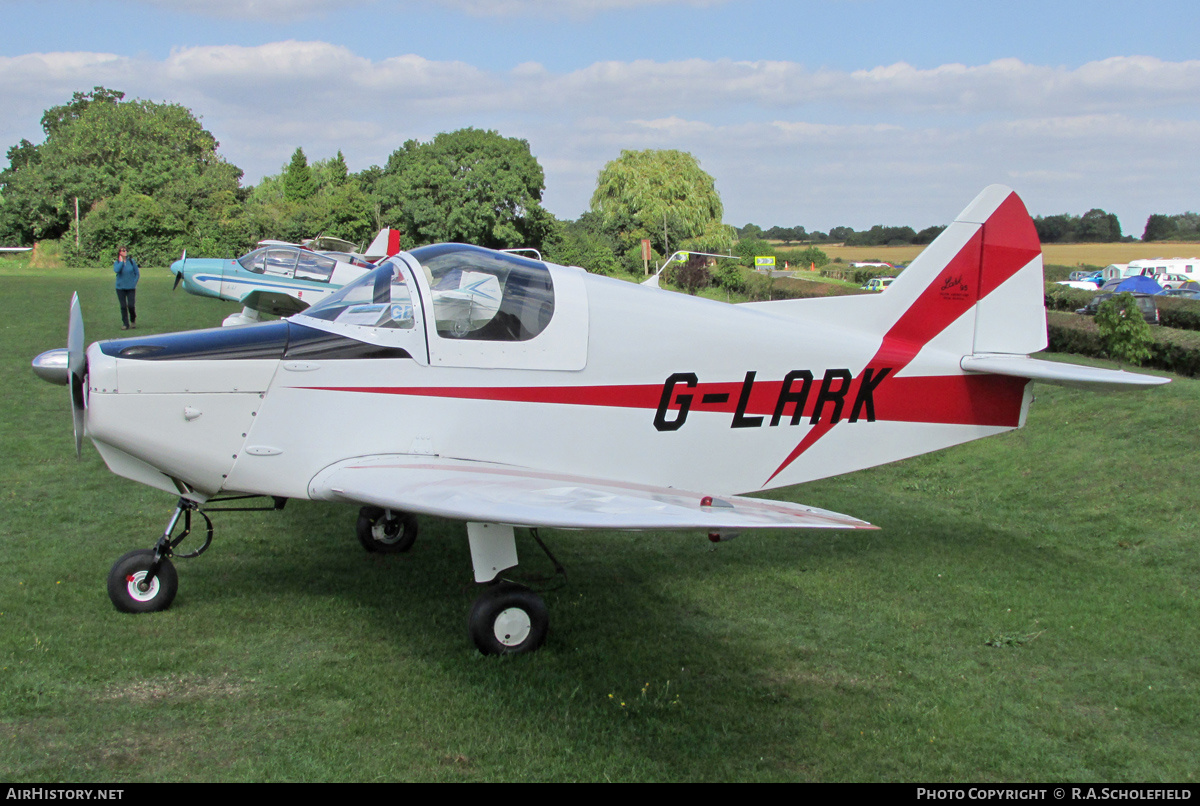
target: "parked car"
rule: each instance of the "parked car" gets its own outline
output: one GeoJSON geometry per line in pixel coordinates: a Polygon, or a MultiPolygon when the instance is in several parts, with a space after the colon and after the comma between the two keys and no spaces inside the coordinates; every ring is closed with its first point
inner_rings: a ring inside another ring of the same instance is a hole
{"type": "Polygon", "coordinates": [[[873,291],[884,291],[894,281],[895,277],[877,277],[871,279],[861,287],[862,290],[873,291]]]}
{"type": "Polygon", "coordinates": [[[1191,282],[1193,278],[1189,276],[1181,274],[1159,274],[1156,279],[1164,289],[1172,289],[1179,288],[1191,282]]]}
{"type": "Polygon", "coordinates": [[[1194,288],[1173,288],[1164,290],[1161,295],[1174,298],[1191,299],[1200,299],[1200,289],[1194,288]]]}
{"type": "MultiPolygon", "coordinates": [[[[1138,293],[1131,293],[1146,322],[1150,324],[1159,324],[1159,312],[1153,295],[1138,293]]],[[[1076,310],[1076,314],[1089,315],[1095,315],[1103,302],[1117,294],[1111,293],[1101,293],[1092,299],[1086,307],[1076,310]]]]}

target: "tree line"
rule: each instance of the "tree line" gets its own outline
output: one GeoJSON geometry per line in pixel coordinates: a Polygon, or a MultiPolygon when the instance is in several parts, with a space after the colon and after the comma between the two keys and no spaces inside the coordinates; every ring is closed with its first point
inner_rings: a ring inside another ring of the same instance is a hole
{"type": "Polygon", "coordinates": [[[853,246],[928,245],[946,228],[942,226],[929,227],[918,232],[911,227],[876,225],[865,231],[857,231],[850,227],[842,226],[834,227],[827,232],[819,231],[807,232],[804,226],[786,227],[774,226],[765,230],[752,223],[737,229],[738,238],[782,241],[786,244],[796,243],[817,244],[842,244],[853,246]]]}
{"type": "MultiPolygon", "coordinates": [[[[737,229],[738,238],[781,241],[785,243],[840,244],[852,246],[924,245],[932,242],[945,227],[930,227],[917,232],[912,227],[876,225],[865,231],[857,231],[849,227],[835,227],[826,232],[807,232],[803,226],[789,227],[774,226],[765,230],[751,223],[737,229]]],[[[1068,214],[1034,217],[1035,228],[1042,243],[1098,242],[1105,243],[1135,240],[1132,236],[1123,235],[1118,217],[1099,208],[1093,208],[1081,216],[1068,214]]],[[[1188,212],[1176,215],[1152,214],[1147,220],[1141,240],[1145,242],[1166,240],[1189,241],[1200,240],[1200,214],[1188,212]]]]}
{"type": "MultiPolygon", "coordinates": [[[[384,226],[401,230],[404,248],[441,241],[460,241],[496,248],[534,247],[549,259],[605,273],[641,272],[643,242],[648,242],[655,265],[677,250],[738,254],[748,266],[756,254],[774,254],[766,239],[801,244],[796,262],[821,264],[825,259],[817,244],[836,243],[871,246],[930,243],[941,230],[877,225],[861,233],[845,226],[811,233],[800,227],[763,229],[751,223],[737,230],[722,223],[723,208],[713,180],[690,153],[672,150],[623,151],[600,171],[590,209],[574,221],[559,220],[541,206],[545,174],[526,141],[472,128],[438,134],[430,142],[404,141],[382,165],[351,173],[341,153],[311,162],[300,147],[279,173],[243,188],[243,171],[219,154],[219,144],[190,110],[178,104],[126,99],[123,92],[97,86],[45,111],[42,117],[43,143],[22,140],[7,150],[9,165],[0,172],[0,241],[11,246],[58,240],[69,263],[86,266],[107,262],[123,244],[144,264],[168,264],[185,249],[192,255],[235,257],[265,238],[293,241],[324,234],[363,244],[384,226]]],[[[1043,241],[1120,239],[1117,217],[1095,208],[1082,216],[1061,215],[1034,219],[1043,241]]],[[[1200,216],[1150,216],[1144,240],[1195,237],[1200,216]]]]}
{"type": "Polygon", "coordinates": [[[606,273],[641,270],[642,240],[648,240],[656,263],[675,250],[726,251],[734,244],[734,230],[721,223],[723,208],[713,180],[690,154],[670,150],[624,151],[601,170],[590,210],[575,221],[559,221],[541,205],[545,174],[525,141],[474,128],[439,134],[428,142],[409,140],[399,145],[382,165],[351,173],[341,153],[311,162],[300,147],[277,175],[265,177],[255,187],[242,187],[243,172],[218,153],[219,144],[189,110],[177,104],[125,99],[124,92],[98,86],[44,112],[42,144],[22,141],[8,149],[9,166],[0,172],[0,242],[21,245],[57,240],[70,264],[93,265],[111,260],[118,246],[127,246],[143,264],[169,264],[185,249],[192,255],[235,257],[265,238],[293,241],[324,234],[363,244],[384,226],[401,230],[403,247],[455,240],[495,248],[534,247],[550,259],[606,273]]]}

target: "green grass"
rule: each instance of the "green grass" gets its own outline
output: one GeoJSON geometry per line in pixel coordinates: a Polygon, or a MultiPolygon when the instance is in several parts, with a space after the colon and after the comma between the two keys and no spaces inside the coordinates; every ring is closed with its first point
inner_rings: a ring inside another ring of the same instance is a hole
{"type": "MultiPolygon", "coordinates": [[[[353,539],[354,508],[293,500],[282,513],[217,513],[215,543],[201,559],[178,562],[181,590],[170,612],[140,617],[116,613],[104,593],[107,570],[125,550],[152,545],[174,505],[170,496],[110,475],[89,443],[75,461],[66,391],[37,381],[28,367],[33,354],[64,343],[69,293],[79,288],[90,340],[120,335],[116,300],[106,270],[65,271],[44,279],[0,271],[4,308],[0,377],[5,391],[0,433],[0,773],[9,782],[408,780],[431,781],[1192,781],[1200,752],[1200,579],[1194,475],[1200,383],[1184,379],[1148,393],[1095,394],[1038,385],[1027,429],[925,457],[772,494],[864,517],[883,528],[870,533],[751,533],[714,547],[700,534],[542,532],[568,570],[570,585],[546,594],[553,625],[544,651],[519,658],[483,658],[466,638],[466,615],[474,594],[463,526],[424,518],[419,542],[408,556],[367,556],[353,539]]],[[[139,292],[139,324],[146,331],[215,326],[234,306],[172,292],[166,270],[145,270],[139,292]]],[[[522,534],[523,572],[546,572],[549,564],[522,534]]]]}

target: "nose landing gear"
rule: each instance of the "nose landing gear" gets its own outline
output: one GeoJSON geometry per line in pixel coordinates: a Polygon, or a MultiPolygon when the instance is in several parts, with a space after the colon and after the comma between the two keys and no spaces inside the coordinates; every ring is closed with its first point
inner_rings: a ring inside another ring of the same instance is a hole
{"type": "MultiPolygon", "coordinates": [[[[189,559],[199,556],[211,546],[213,535],[213,523],[197,502],[181,497],[165,530],[152,549],[139,549],[128,552],[115,562],[108,575],[107,588],[110,599],[118,611],[130,613],[162,612],[170,607],[178,590],[178,575],[170,558],[189,559]],[[189,553],[178,553],[174,550],[191,534],[193,510],[205,520],[206,534],[202,546],[189,553]],[[182,515],[184,523],[182,532],[177,537],[172,537],[182,515]]],[[[211,511],[261,511],[282,509],[287,499],[275,498],[273,507],[227,507],[211,511]]],[[[221,499],[210,499],[210,502],[254,498],[259,496],[234,496],[221,499]]]]}
{"type": "Polygon", "coordinates": [[[178,589],[178,576],[170,557],[191,558],[201,555],[211,544],[213,536],[213,523],[194,501],[180,498],[166,529],[153,548],[133,550],[120,557],[114,564],[108,575],[107,587],[110,600],[119,611],[130,613],[158,612],[168,609],[172,604],[178,589]],[[206,522],[207,532],[204,544],[196,551],[186,554],[177,554],[173,551],[191,532],[191,511],[197,511],[206,522]],[[178,537],[171,538],[182,514],[184,521],[184,530],[178,537]]]}

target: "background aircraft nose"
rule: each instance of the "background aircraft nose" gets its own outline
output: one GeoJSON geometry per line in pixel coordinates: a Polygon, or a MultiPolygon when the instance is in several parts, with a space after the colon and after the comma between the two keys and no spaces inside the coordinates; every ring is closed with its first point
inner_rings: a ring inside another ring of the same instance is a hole
{"type": "Polygon", "coordinates": [[[184,278],[184,268],[186,264],[186,250],[184,250],[181,256],[181,259],[171,264],[170,270],[175,276],[175,280],[172,291],[176,290],[184,278]]]}

